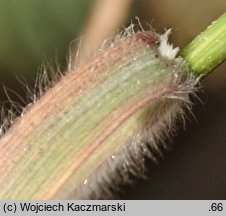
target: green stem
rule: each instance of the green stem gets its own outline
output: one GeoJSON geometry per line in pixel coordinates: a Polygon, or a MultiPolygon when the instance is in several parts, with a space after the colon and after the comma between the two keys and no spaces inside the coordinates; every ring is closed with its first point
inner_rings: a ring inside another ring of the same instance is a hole
{"type": "Polygon", "coordinates": [[[215,21],[204,31],[192,41],[189,45],[184,48],[180,54],[185,60],[188,64],[192,72],[197,75],[205,75],[212,71],[216,67],[226,59],[226,13],[225,13],[215,21]]]}

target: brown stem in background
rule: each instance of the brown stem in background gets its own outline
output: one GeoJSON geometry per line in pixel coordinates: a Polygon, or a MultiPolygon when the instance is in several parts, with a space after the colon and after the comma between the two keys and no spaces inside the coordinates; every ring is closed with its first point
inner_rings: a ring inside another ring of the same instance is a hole
{"type": "Polygon", "coordinates": [[[83,31],[82,36],[82,42],[79,53],[79,61],[87,59],[101,44],[105,39],[115,34],[116,31],[120,29],[125,22],[128,17],[131,5],[133,0],[96,0],[94,7],[93,7],[87,23],[83,31]]]}

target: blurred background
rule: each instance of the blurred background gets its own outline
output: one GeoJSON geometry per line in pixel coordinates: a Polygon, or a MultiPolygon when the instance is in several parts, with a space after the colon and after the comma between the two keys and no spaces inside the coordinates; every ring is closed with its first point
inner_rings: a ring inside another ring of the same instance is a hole
{"type": "MultiPolygon", "coordinates": [[[[14,101],[24,106],[28,103],[26,91],[20,80],[25,80],[28,86],[32,87],[35,82],[37,75],[42,69],[42,64],[47,64],[56,69],[65,70],[69,59],[69,50],[75,55],[78,46],[79,50],[78,62],[85,61],[100,45],[104,40],[132,22],[137,23],[135,16],[139,17],[144,28],[148,30],[150,25],[162,34],[166,28],[172,28],[173,30],[170,40],[176,46],[182,48],[215,19],[226,11],[226,0],[158,0],[63,0],[19,0],[0,0],[0,103],[7,107],[8,96],[14,101]],[[11,90],[5,93],[4,86],[11,90]],[[78,38],[82,38],[82,44],[78,43],[78,38]]],[[[171,149],[156,169],[147,161],[150,171],[146,180],[138,180],[132,189],[125,186],[122,198],[127,199],[226,199],[226,63],[224,63],[202,82],[203,88],[199,96],[203,103],[195,100],[194,113],[196,120],[190,116],[186,128],[181,128],[173,139],[171,149]]]]}

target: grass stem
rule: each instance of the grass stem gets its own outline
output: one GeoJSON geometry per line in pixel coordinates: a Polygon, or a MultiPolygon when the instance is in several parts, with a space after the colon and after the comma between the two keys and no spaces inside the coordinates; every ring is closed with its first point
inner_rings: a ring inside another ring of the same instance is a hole
{"type": "Polygon", "coordinates": [[[189,44],[182,50],[181,55],[185,60],[188,64],[192,72],[197,75],[206,75],[212,71],[216,67],[224,61],[226,57],[226,13],[221,16],[209,26],[200,34],[189,44]]]}

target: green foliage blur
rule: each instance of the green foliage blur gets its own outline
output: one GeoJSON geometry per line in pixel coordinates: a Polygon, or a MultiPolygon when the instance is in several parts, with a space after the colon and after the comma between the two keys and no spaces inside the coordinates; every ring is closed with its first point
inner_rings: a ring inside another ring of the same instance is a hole
{"type": "Polygon", "coordinates": [[[65,66],[70,41],[78,37],[80,31],[83,23],[86,18],[92,0],[56,0],[52,1],[40,0],[0,0],[0,78],[1,84],[11,87],[13,82],[16,84],[15,77],[23,78],[28,81],[32,79],[34,80],[39,66],[44,62],[55,65],[56,63],[62,66],[65,66]]]}

